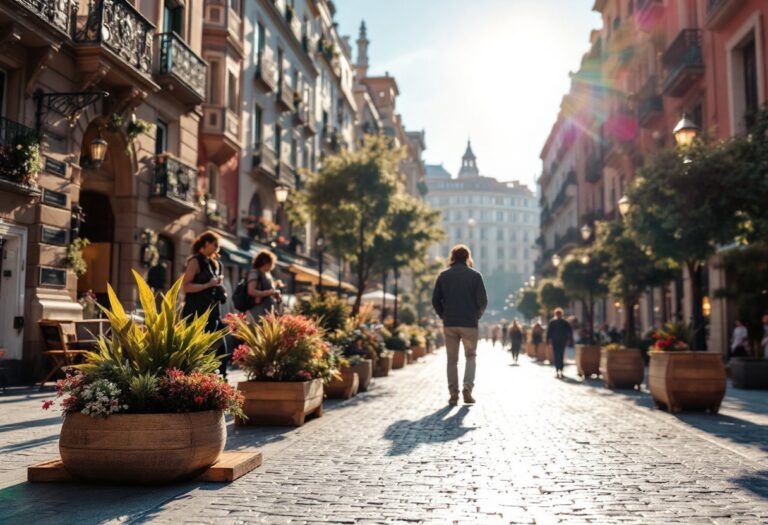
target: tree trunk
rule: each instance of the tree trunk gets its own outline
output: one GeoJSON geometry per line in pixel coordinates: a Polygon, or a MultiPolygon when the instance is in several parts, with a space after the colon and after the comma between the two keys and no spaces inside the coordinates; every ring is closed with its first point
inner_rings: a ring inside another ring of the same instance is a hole
{"type": "Polygon", "coordinates": [[[591,306],[591,302],[583,299],[581,301],[585,316],[585,322],[587,325],[587,335],[588,339],[587,344],[594,344],[593,333],[593,314],[591,306]]]}
{"type": "Polygon", "coordinates": [[[637,301],[637,298],[627,294],[623,298],[624,307],[626,314],[624,328],[625,333],[624,336],[624,343],[628,348],[632,343],[635,332],[635,324],[634,305],[637,301]]]}
{"type": "Polygon", "coordinates": [[[694,332],[693,350],[700,351],[706,350],[706,336],[703,311],[703,265],[698,261],[687,261],[687,266],[691,283],[691,298],[692,302],[691,307],[694,332]]]}
{"type": "Polygon", "coordinates": [[[399,272],[396,266],[394,269],[394,299],[393,316],[394,322],[393,326],[396,328],[398,325],[398,284],[399,272]]]}
{"type": "Polygon", "coordinates": [[[382,284],[383,288],[382,299],[382,304],[381,321],[383,325],[386,318],[386,297],[387,275],[387,271],[384,271],[382,275],[382,284]]]}
{"type": "Polygon", "coordinates": [[[352,314],[356,316],[359,312],[364,291],[366,277],[365,266],[364,233],[364,227],[361,219],[359,227],[358,250],[357,292],[352,314]]]}

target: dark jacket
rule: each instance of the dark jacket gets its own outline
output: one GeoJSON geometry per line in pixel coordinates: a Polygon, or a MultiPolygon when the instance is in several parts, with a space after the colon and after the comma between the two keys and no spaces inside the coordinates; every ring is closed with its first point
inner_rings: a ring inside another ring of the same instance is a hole
{"type": "Polygon", "coordinates": [[[565,346],[572,337],[572,328],[569,322],[564,319],[559,319],[555,318],[550,321],[548,327],[546,335],[547,335],[547,341],[554,346],[565,346]]]}
{"type": "Polygon", "coordinates": [[[463,263],[456,263],[451,267],[441,272],[436,281],[432,298],[432,303],[436,313],[443,321],[444,326],[451,327],[476,327],[487,306],[487,296],[482,277],[479,272],[463,263]]]}

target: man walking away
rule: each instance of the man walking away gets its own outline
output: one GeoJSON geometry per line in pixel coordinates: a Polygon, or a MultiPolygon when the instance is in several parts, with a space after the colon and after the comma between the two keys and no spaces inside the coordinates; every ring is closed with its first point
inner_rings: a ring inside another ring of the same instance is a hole
{"type": "Polygon", "coordinates": [[[436,313],[442,319],[448,360],[447,369],[448,386],[450,395],[449,404],[455,406],[458,402],[459,387],[458,372],[459,346],[463,343],[466,361],[462,392],[465,404],[472,404],[476,401],[472,396],[476,365],[476,351],[478,339],[478,323],[487,306],[487,296],[481,274],[474,269],[470,251],[466,245],[458,244],[450,252],[450,268],[441,272],[436,281],[432,298],[432,303],[436,313]]]}
{"type": "Polygon", "coordinates": [[[556,369],[556,377],[563,379],[564,357],[565,349],[572,337],[572,328],[569,322],[563,319],[564,311],[560,308],[555,308],[555,318],[550,321],[546,333],[547,343],[552,345],[554,358],[554,365],[556,369]]]}

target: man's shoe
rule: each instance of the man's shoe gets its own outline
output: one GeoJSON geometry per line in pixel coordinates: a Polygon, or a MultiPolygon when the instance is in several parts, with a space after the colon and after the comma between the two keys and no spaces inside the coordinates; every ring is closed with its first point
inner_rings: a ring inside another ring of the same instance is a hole
{"type": "Polygon", "coordinates": [[[448,403],[448,404],[452,406],[456,406],[458,404],[458,400],[459,396],[458,393],[452,393],[450,396],[448,403]]]}
{"type": "Polygon", "coordinates": [[[462,393],[463,395],[464,404],[474,404],[476,400],[472,397],[471,392],[469,389],[464,389],[462,393]]]}

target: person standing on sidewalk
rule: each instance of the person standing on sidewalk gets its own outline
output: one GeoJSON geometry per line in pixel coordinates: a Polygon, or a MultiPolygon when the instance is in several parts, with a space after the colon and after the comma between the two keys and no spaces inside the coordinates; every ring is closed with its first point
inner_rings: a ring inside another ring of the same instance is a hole
{"type": "Polygon", "coordinates": [[[507,347],[509,332],[509,325],[506,320],[503,320],[501,324],[501,331],[502,349],[505,349],[507,347]]]}
{"type": "Polygon", "coordinates": [[[547,343],[552,345],[554,360],[554,365],[556,369],[556,377],[561,379],[563,378],[564,358],[565,348],[572,339],[572,328],[570,323],[563,318],[564,313],[562,308],[555,308],[555,318],[550,321],[548,327],[546,335],[547,343]]]}
{"type": "Polygon", "coordinates": [[[511,343],[511,350],[514,364],[517,364],[520,351],[522,346],[523,340],[523,334],[522,330],[517,321],[518,320],[513,320],[511,327],[509,329],[509,336],[511,343]]]}
{"type": "Polygon", "coordinates": [[[450,268],[441,272],[436,281],[432,297],[432,303],[435,311],[442,320],[447,353],[447,377],[450,396],[449,404],[455,406],[458,402],[459,389],[458,374],[459,346],[463,343],[466,361],[462,392],[465,404],[471,404],[476,401],[472,396],[476,366],[476,353],[478,338],[478,323],[487,306],[487,294],[481,274],[475,269],[469,248],[459,243],[450,252],[450,268]]]}

